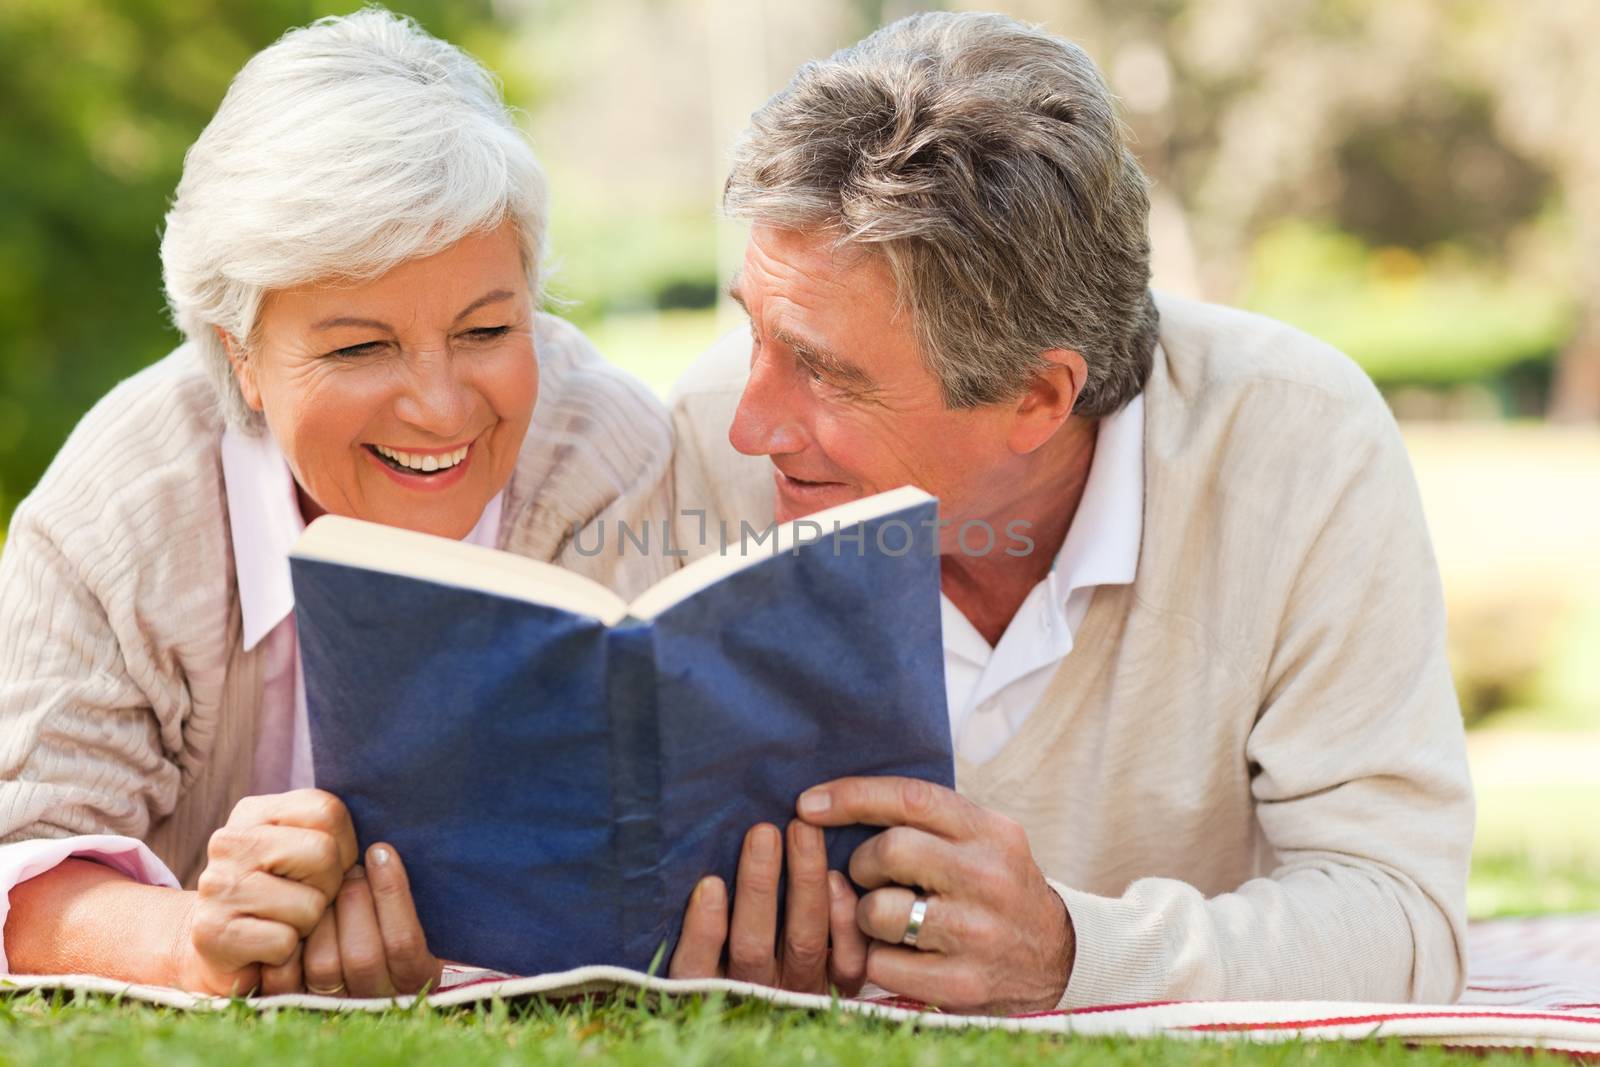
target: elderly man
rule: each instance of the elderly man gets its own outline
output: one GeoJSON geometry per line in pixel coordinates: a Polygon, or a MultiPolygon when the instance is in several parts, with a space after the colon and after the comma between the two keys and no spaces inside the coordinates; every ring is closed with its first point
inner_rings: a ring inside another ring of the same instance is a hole
{"type": "Polygon", "coordinates": [[[1451,1001],[1463,987],[1464,896],[1474,812],[1460,718],[1446,664],[1439,578],[1401,437],[1374,386],[1349,360],[1309,337],[1260,317],[1149,293],[1146,185],[1098,71],[1076,46],[998,15],[910,17],[801,72],[752,118],[726,187],[726,210],[753,225],[734,295],[751,326],[706,355],[677,390],[679,507],[731,522],[785,520],[909,482],[941,499],[946,680],[959,792],[889,778],[825,782],[802,796],[784,848],[775,826],[750,831],[733,900],[714,878],[696,888],[671,970],[814,988],[862,981],[959,1010],[1011,1011],[1163,999],[1302,998],[1451,1001]],[[858,822],[890,828],[856,851],[848,871],[865,896],[820,867],[819,827],[858,822]],[[785,854],[789,896],[780,922],[775,894],[785,854]],[[1013,551],[1003,533],[1007,530],[1025,530],[1031,551],[1013,551]]]}

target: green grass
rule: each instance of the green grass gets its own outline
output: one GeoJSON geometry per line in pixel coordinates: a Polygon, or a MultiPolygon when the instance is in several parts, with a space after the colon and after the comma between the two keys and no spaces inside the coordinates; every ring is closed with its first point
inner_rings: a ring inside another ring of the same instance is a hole
{"type": "Polygon", "coordinates": [[[837,1013],[809,1015],[764,1006],[694,998],[649,1008],[633,999],[603,1003],[492,1005],[451,1013],[422,1009],[374,1015],[333,1016],[287,1010],[262,1016],[240,1007],[216,1014],[192,1014],[95,998],[77,1003],[32,994],[0,1002],[0,1065],[183,1065],[226,1062],[231,1067],[259,1064],[309,1063],[377,1065],[422,1063],[525,1064],[584,1062],[599,1064],[870,1064],[874,1067],[936,1067],[948,1064],[1298,1064],[1306,1062],[1345,1065],[1523,1064],[1568,1062],[1553,1056],[1503,1053],[1485,1057],[1436,1049],[1409,1049],[1397,1042],[1237,1044],[1209,1040],[1080,1038],[975,1031],[957,1032],[924,1031],[837,1013]]]}
{"type": "Polygon", "coordinates": [[[1524,850],[1480,851],[1474,856],[1468,890],[1468,913],[1474,919],[1557,913],[1600,911],[1600,860],[1554,856],[1524,850]]]}

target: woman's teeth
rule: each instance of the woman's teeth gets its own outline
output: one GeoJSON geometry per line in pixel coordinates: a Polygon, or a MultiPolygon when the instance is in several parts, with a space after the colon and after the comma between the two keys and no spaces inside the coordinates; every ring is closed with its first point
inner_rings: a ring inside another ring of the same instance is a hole
{"type": "Polygon", "coordinates": [[[372,445],[373,450],[393,464],[415,472],[428,473],[448,469],[460,463],[466,457],[470,446],[464,446],[452,452],[443,454],[414,454],[380,445],[372,445]]]}

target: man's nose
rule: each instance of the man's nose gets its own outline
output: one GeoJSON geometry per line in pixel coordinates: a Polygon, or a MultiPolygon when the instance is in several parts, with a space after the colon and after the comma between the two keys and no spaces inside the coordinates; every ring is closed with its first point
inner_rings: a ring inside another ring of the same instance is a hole
{"type": "Polygon", "coordinates": [[[430,350],[413,354],[407,361],[408,366],[404,388],[396,402],[396,415],[403,421],[443,441],[454,441],[464,430],[472,412],[472,389],[458,377],[456,362],[447,349],[430,350]]]}
{"type": "Polygon", "coordinates": [[[803,399],[792,386],[783,370],[771,361],[758,357],[752,363],[751,373],[741,397],[729,430],[729,442],[742,454],[753,456],[783,455],[797,453],[805,447],[807,437],[803,425],[803,399]]]}

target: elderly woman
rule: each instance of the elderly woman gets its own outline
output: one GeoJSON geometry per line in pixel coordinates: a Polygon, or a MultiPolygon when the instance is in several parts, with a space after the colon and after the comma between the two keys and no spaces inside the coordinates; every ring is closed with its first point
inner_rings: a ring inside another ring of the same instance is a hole
{"type": "Polygon", "coordinates": [[[162,245],[166,291],[186,344],[107,395],[79,425],[33,494],[18,506],[0,569],[0,972],[84,972],[209,992],[409,993],[437,976],[394,849],[375,844],[360,861],[348,814],[337,798],[313,789],[287,552],[306,522],[327,511],[473,542],[571,566],[631,594],[655,579],[664,561],[576,553],[574,532],[589,522],[663,515],[670,435],[664,414],[641,386],[604,364],[573,327],[538,313],[545,204],[540,168],[484,69],[458,49],[383,11],[369,10],[292,32],[248,62],[187,158],[162,245]]]}

